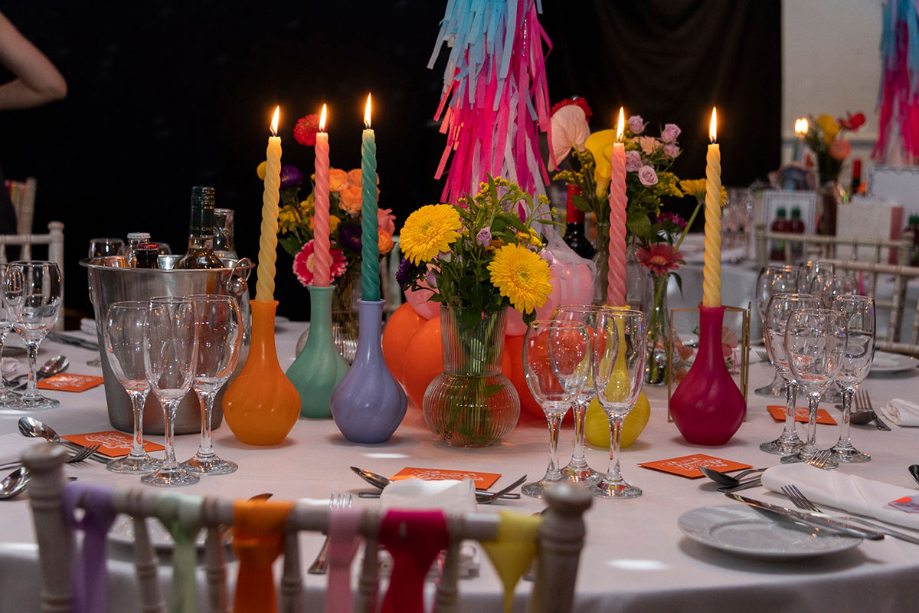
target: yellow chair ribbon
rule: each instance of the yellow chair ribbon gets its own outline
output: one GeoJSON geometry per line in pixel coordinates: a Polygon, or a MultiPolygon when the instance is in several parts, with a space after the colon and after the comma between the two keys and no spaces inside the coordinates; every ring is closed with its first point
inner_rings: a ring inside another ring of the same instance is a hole
{"type": "Polygon", "coordinates": [[[538,533],[542,517],[503,511],[499,513],[500,521],[495,541],[482,541],[482,545],[504,586],[504,607],[506,612],[512,611],[514,591],[517,583],[530,566],[538,548],[538,533]]]}
{"type": "Polygon", "coordinates": [[[173,613],[197,613],[197,585],[195,569],[197,560],[196,545],[196,537],[202,526],[201,508],[203,498],[179,494],[164,494],[156,501],[154,509],[155,515],[170,533],[174,542],[173,557],[173,574],[169,610],[173,613]]]}

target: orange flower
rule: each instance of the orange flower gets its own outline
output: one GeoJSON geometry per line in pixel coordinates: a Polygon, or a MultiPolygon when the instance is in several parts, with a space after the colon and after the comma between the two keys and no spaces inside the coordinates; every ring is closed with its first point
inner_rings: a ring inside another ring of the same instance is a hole
{"type": "Polygon", "coordinates": [[[330,168],[329,175],[330,191],[335,192],[340,192],[351,185],[348,173],[343,170],[335,168],[330,168]]]}
{"type": "Polygon", "coordinates": [[[349,180],[352,185],[361,185],[362,181],[362,169],[358,168],[354,169],[348,172],[349,180]]]}
{"type": "Polygon", "coordinates": [[[378,250],[380,255],[386,255],[394,248],[394,242],[391,234],[384,230],[378,230],[378,250]]]}
{"type": "Polygon", "coordinates": [[[357,185],[352,185],[340,191],[340,197],[339,206],[355,217],[360,213],[362,204],[362,190],[359,184],[357,185]]]}

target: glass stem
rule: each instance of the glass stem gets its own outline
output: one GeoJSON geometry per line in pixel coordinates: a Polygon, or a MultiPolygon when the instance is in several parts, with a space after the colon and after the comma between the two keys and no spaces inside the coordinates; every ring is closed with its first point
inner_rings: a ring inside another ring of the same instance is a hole
{"type": "Polygon", "coordinates": [[[610,457],[606,481],[613,483],[622,481],[620,470],[619,456],[623,418],[619,415],[615,413],[607,413],[610,425],[611,442],[610,451],[610,457]]]}
{"type": "Polygon", "coordinates": [[[196,390],[201,407],[201,416],[202,420],[201,427],[201,436],[198,450],[196,455],[200,458],[207,457],[212,457],[214,454],[211,435],[211,419],[215,393],[210,393],[196,390]]]}
{"type": "Polygon", "coordinates": [[[175,418],[180,400],[161,400],[164,406],[165,432],[165,455],[162,470],[177,469],[178,465],[175,454],[174,445],[174,428],[175,418]]]}
{"type": "MultiPolygon", "coordinates": [[[[10,394],[10,393],[6,386],[4,378],[0,372],[0,400],[6,399],[10,394]]],[[[2,333],[0,336],[0,364],[2,364],[2,356],[6,333],[2,333]]]]}
{"type": "Polygon", "coordinates": [[[854,388],[843,388],[841,393],[842,395],[842,416],[840,426],[840,435],[837,444],[838,447],[847,447],[851,446],[850,435],[850,420],[851,406],[854,388]]]}
{"type": "Polygon", "coordinates": [[[797,438],[796,421],[796,407],[797,385],[796,381],[789,381],[786,385],[786,415],[783,434],[783,439],[790,439],[797,438]]]}
{"type": "Polygon", "coordinates": [[[146,389],[145,391],[133,391],[129,393],[132,401],[134,421],[134,431],[131,451],[128,457],[137,458],[144,458],[146,454],[143,444],[143,413],[145,402],[148,392],[146,389]]]}
{"type": "Polygon", "coordinates": [[[816,422],[819,403],[820,395],[809,395],[809,409],[807,433],[807,439],[801,456],[809,458],[817,452],[816,433],[816,422]]]}
{"type": "Polygon", "coordinates": [[[585,430],[585,418],[590,398],[585,396],[579,396],[583,401],[579,400],[574,406],[573,414],[575,433],[575,441],[572,456],[569,465],[572,466],[583,467],[587,464],[584,452],[585,430]]]}
{"type": "Polygon", "coordinates": [[[37,344],[31,342],[26,343],[27,347],[29,366],[29,376],[26,390],[24,395],[29,396],[34,396],[37,392],[37,379],[36,372],[37,344]]]}
{"type": "Polygon", "coordinates": [[[547,469],[546,478],[549,480],[556,480],[560,479],[560,473],[558,459],[558,445],[559,433],[564,413],[553,413],[547,416],[550,438],[550,445],[549,464],[547,469]]]}

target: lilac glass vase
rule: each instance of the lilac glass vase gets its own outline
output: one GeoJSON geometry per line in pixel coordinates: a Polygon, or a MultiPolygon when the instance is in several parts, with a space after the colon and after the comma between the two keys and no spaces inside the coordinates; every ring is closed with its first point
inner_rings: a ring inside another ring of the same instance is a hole
{"type": "Polygon", "coordinates": [[[367,301],[359,300],[359,335],[355,358],[348,372],[333,390],[330,401],[332,418],[346,439],[352,442],[366,444],[375,444],[387,441],[401,423],[407,408],[407,397],[401,386],[390,373],[383,358],[381,341],[383,301],[367,301]]]}

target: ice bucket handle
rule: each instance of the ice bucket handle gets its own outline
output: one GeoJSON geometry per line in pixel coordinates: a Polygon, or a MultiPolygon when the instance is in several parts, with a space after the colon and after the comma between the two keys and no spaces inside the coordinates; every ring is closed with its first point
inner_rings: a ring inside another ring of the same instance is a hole
{"type": "Polygon", "coordinates": [[[254,267],[254,263],[248,258],[245,257],[238,260],[234,265],[230,274],[224,279],[223,284],[225,290],[229,295],[238,296],[242,294],[246,289],[247,281],[254,267]]]}

